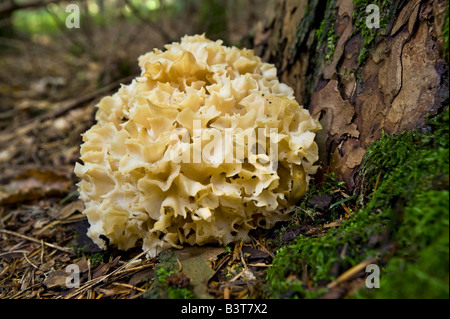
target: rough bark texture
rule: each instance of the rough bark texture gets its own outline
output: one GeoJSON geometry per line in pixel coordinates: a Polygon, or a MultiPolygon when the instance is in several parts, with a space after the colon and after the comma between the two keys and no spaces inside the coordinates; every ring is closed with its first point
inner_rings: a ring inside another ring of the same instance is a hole
{"type": "Polygon", "coordinates": [[[267,61],[276,64],[281,80],[294,88],[299,103],[303,104],[322,123],[323,129],[316,138],[321,151],[322,174],[333,171],[352,189],[356,185],[355,176],[368,146],[379,138],[384,130],[389,135],[416,128],[424,124],[427,116],[436,114],[448,101],[448,63],[442,59],[443,42],[442,31],[447,1],[425,1],[417,0],[388,2],[372,1],[380,5],[380,14],[384,20],[384,25],[368,35],[361,27],[369,13],[365,13],[365,6],[373,2],[345,0],[330,1],[327,9],[327,1],[311,0],[277,0],[267,23],[256,30],[253,42],[255,51],[267,61]],[[373,39],[368,46],[366,39],[372,35],[373,39]]]}

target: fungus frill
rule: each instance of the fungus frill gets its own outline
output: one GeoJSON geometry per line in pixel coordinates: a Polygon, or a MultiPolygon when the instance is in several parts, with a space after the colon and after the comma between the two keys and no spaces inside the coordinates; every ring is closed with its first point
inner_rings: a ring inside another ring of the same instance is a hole
{"type": "Polygon", "coordinates": [[[75,172],[81,180],[78,185],[81,200],[85,202],[85,210],[90,226],[88,234],[98,246],[105,247],[105,235],[109,243],[125,250],[140,244],[151,257],[171,247],[181,247],[185,244],[226,243],[238,240],[248,241],[248,232],[257,227],[269,228],[276,222],[287,218],[293,209],[293,204],[305,193],[310,176],[317,171],[318,149],[314,139],[320,125],[295,101],[292,89],[278,81],[275,66],[263,62],[249,50],[223,46],[221,41],[211,41],[200,35],[183,37],[181,41],[167,45],[165,51],[155,50],[138,58],[143,74],[111,96],[104,97],[97,106],[96,124],[84,134],[81,155],[82,164],[76,163],[75,172]]]}

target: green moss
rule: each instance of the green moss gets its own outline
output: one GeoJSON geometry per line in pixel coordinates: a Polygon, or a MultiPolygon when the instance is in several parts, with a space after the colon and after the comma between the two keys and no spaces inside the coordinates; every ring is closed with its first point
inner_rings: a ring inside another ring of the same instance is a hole
{"type": "MultiPolygon", "coordinates": [[[[331,229],[325,236],[316,238],[300,235],[290,244],[280,248],[277,252],[272,266],[268,271],[267,276],[268,290],[271,297],[313,298],[325,292],[323,284],[334,279],[341,269],[348,268],[364,259],[365,254],[375,254],[376,252],[368,245],[369,239],[381,233],[386,223],[381,216],[368,217],[366,213],[356,215],[337,229],[331,229]],[[373,225],[366,225],[367,218],[372,218],[373,225]],[[313,281],[313,285],[309,286],[308,281],[313,281]]],[[[302,224],[309,223],[317,227],[345,216],[345,211],[339,203],[355,201],[356,195],[348,198],[343,197],[340,193],[345,191],[343,182],[338,181],[334,173],[325,176],[325,180],[321,183],[311,184],[308,192],[299,204],[296,215],[294,219],[302,224]],[[326,214],[319,214],[315,208],[310,203],[313,197],[322,197],[330,195],[331,201],[326,214]]],[[[280,239],[284,233],[280,232],[280,239]]]]}
{"type": "Polygon", "coordinates": [[[358,58],[358,67],[365,63],[369,53],[373,47],[377,36],[387,34],[389,22],[393,21],[394,16],[397,6],[398,1],[374,0],[353,0],[354,7],[353,14],[354,34],[361,33],[362,38],[363,40],[358,58]],[[366,13],[366,7],[371,4],[379,6],[380,20],[379,19],[380,26],[379,28],[370,28],[367,26],[366,19],[370,13],[366,13]]]}
{"type": "Polygon", "coordinates": [[[326,43],[323,54],[325,59],[326,63],[330,63],[332,61],[336,45],[336,42],[339,37],[335,32],[334,26],[334,22],[336,18],[335,13],[335,8],[336,0],[328,0],[325,12],[324,17],[320,25],[319,29],[317,29],[315,34],[317,42],[317,47],[315,48],[319,51],[323,43],[326,43]]]}
{"type": "Polygon", "coordinates": [[[378,252],[371,246],[370,240],[382,233],[387,224],[387,220],[380,214],[364,211],[355,215],[355,217],[345,222],[339,228],[330,230],[324,237],[312,238],[301,235],[297,237],[293,244],[288,245],[278,250],[272,265],[267,274],[270,293],[273,297],[284,297],[282,296],[309,298],[316,296],[318,292],[322,293],[326,291],[322,287],[328,282],[336,278],[338,274],[372,256],[377,256],[378,252]],[[307,274],[314,284],[310,287],[300,280],[307,274]]]}
{"type": "MultiPolygon", "coordinates": [[[[362,38],[362,43],[358,60],[358,67],[362,66],[365,62],[369,53],[373,48],[377,38],[388,33],[389,22],[393,21],[398,1],[374,0],[353,0],[354,9],[352,18],[354,26],[354,34],[360,33],[362,38]],[[370,13],[366,13],[366,7],[371,4],[379,6],[380,20],[380,28],[369,28],[366,22],[367,18],[370,13]]],[[[335,8],[336,0],[328,0],[323,20],[320,25],[315,34],[317,42],[316,50],[320,50],[323,44],[326,43],[323,57],[328,64],[332,61],[337,39],[339,36],[335,34],[334,25],[336,18],[335,8]]]]}
{"type": "Polygon", "coordinates": [[[405,215],[404,220],[395,236],[399,249],[383,270],[380,279],[380,288],[370,290],[362,287],[355,297],[372,298],[449,298],[449,222],[449,194],[448,190],[434,191],[419,193],[416,198],[405,207],[405,215]]]}
{"type": "Polygon", "coordinates": [[[369,258],[376,257],[382,270],[381,281],[381,288],[370,290],[364,287],[357,293],[357,297],[388,298],[404,297],[425,298],[441,297],[448,298],[448,290],[449,278],[448,274],[449,184],[449,129],[448,124],[449,114],[448,109],[429,122],[424,128],[394,136],[384,135],[368,149],[360,174],[369,192],[364,193],[365,204],[338,228],[332,229],[322,237],[314,238],[299,235],[293,243],[279,249],[267,274],[267,279],[269,295],[273,297],[290,297],[311,298],[322,292],[326,284],[351,267],[369,258]],[[378,178],[380,182],[374,187],[378,178]]]}
{"type": "Polygon", "coordinates": [[[153,282],[153,286],[151,290],[145,292],[143,297],[149,299],[194,299],[195,297],[190,286],[181,288],[167,284],[167,278],[172,275],[179,273],[177,260],[173,251],[167,251],[159,254],[159,262],[155,268],[155,274],[153,282]]]}
{"type": "Polygon", "coordinates": [[[99,252],[90,254],[86,254],[86,258],[90,260],[91,266],[92,267],[94,267],[101,263],[106,253],[105,251],[101,251],[99,252]]]}
{"type": "Polygon", "coordinates": [[[325,55],[325,59],[327,63],[331,63],[331,62],[333,59],[334,52],[336,47],[336,42],[339,37],[339,35],[336,35],[335,32],[334,28],[334,24],[332,24],[327,34],[327,46],[326,44],[327,54],[325,55]]]}
{"type": "Polygon", "coordinates": [[[336,176],[333,172],[329,174],[325,174],[325,177],[323,181],[319,183],[310,183],[308,191],[299,203],[296,212],[296,219],[302,222],[307,222],[311,218],[317,226],[331,221],[345,215],[345,211],[335,204],[343,200],[341,193],[344,189],[344,182],[338,181],[336,176]],[[321,196],[331,196],[331,203],[326,215],[317,214],[315,207],[310,204],[311,201],[314,196],[323,197],[321,196]]]}
{"type": "Polygon", "coordinates": [[[168,277],[179,272],[176,270],[169,270],[160,266],[156,268],[156,273],[154,285],[156,285],[160,290],[164,289],[166,291],[168,299],[191,299],[196,298],[192,292],[189,288],[180,288],[168,285],[166,281],[167,277],[168,277]]]}

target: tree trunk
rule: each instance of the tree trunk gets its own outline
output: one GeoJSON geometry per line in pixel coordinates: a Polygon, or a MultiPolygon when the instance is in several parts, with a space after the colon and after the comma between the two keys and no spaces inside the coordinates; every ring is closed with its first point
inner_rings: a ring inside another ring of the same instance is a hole
{"type": "Polygon", "coordinates": [[[312,115],[321,121],[323,128],[316,137],[320,150],[321,169],[318,174],[319,181],[324,173],[335,172],[351,190],[356,186],[355,176],[368,146],[379,138],[384,130],[387,134],[396,134],[419,127],[425,123],[427,116],[437,114],[448,101],[448,59],[443,58],[444,46],[443,27],[446,16],[447,1],[413,0],[409,1],[315,0],[276,0],[266,25],[257,29],[253,39],[255,52],[278,67],[280,80],[294,88],[298,102],[308,108],[312,115]],[[376,23],[376,8],[379,9],[379,28],[376,23]]]}

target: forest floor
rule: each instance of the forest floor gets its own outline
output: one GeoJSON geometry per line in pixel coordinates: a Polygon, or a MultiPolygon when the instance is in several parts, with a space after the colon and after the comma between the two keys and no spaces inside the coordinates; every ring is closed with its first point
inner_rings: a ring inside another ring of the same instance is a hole
{"type": "MultiPolygon", "coordinates": [[[[129,83],[132,77],[106,76],[95,63],[76,62],[87,67],[77,73],[62,67],[56,52],[35,53],[33,57],[17,56],[13,53],[3,56],[0,78],[7,79],[14,66],[20,65],[25,72],[13,81],[0,83],[0,298],[13,299],[50,298],[54,299],[155,298],[251,298],[440,297],[448,298],[448,205],[449,174],[448,169],[448,109],[421,129],[395,137],[385,136],[371,147],[359,175],[362,180],[358,189],[351,193],[330,173],[322,183],[313,182],[289,222],[281,223],[271,230],[256,230],[250,233],[251,243],[237,242],[224,247],[219,246],[187,247],[181,250],[171,250],[148,260],[140,249],[121,251],[111,247],[106,250],[99,249],[85,234],[89,225],[82,212],[84,207],[78,196],[73,168],[78,159],[81,136],[94,122],[95,105],[101,97],[113,93],[120,85],[129,83]],[[367,289],[368,264],[382,268],[382,289],[367,289]],[[61,67],[50,77],[34,79],[24,86],[26,76],[32,76],[33,68],[61,67]],[[79,269],[79,286],[76,281],[73,269],[79,269]],[[97,78],[109,79],[99,87],[97,78]]],[[[46,45],[40,45],[37,50],[46,51],[46,45]]]]}

